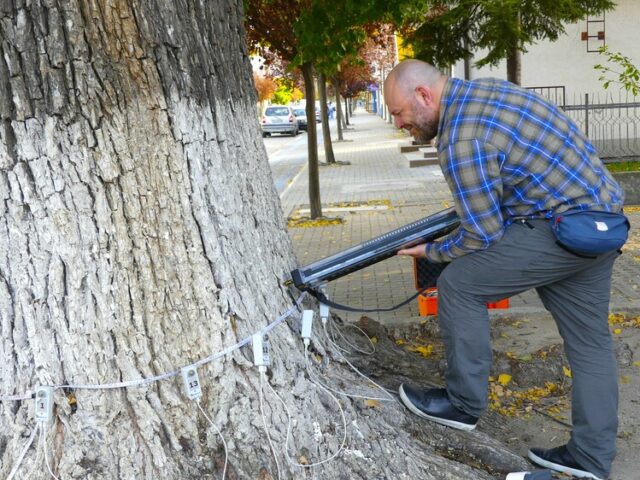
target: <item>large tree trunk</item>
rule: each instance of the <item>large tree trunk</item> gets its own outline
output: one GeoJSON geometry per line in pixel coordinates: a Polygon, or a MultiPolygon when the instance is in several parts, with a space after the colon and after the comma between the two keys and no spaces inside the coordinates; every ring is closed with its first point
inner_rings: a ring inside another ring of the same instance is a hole
{"type": "Polygon", "coordinates": [[[325,156],[325,160],[327,164],[335,164],[336,162],[332,146],[327,103],[326,79],[324,74],[320,73],[318,77],[318,83],[320,95],[320,101],[323,137],[325,156]]]}
{"type": "MultiPolygon", "coordinates": [[[[56,405],[44,444],[29,449],[15,478],[51,478],[42,460],[45,447],[50,468],[61,479],[201,479],[222,477],[224,455],[218,437],[194,403],[185,397],[179,375],[125,388],[81,388],[162,376],[232,346],[268,324],[292,305],[283,283],[294,263],[255,114],[256,97],[243,36],[241,2],[77,2],[30,3],[28,9],[2,4],[0,14],[0,298],[2,395],[23,394],[38,385],[75,385],[76,407],[72,407],[60,388],[55,393],[56,405]]],[[[339,448],[343,426],[333,404],[304,375],[304,358],[296,332],[298,313],[271,333],[273,367],[268,378],[290,409],[296,428],[288,445],[285,408],[266,391],[267,417],[280,465],[276,464],[260,422],[260,378],[244,348],[199,367],[203,390],[201,406],[226,438],[229,448],[228,479],[307,478],[315,473],[285,461],[284,447],[295,460],[321,461],[339,448]]],[[[393,402],[366,410],[360,400],[342,400],[347,420],[348,449],[334,461],[317,468],[319,479],[409,478],[436,479],[490,479],[492,468],[476,457],[445,458],[450,438],[458,443],[462,437],[423,422],[417,432],[416,420],[393,402]]],[[[32,400],[5,401],[0,404],[0,477],[7,478],[35,425],[32,400]]],[[[351,386],[365,383],[334,363],[324,382],[335,385],[340,377],[351,386]]],[[[495,442],[480,434],[468,437],[473,444],[501,451],[495,442]]],[[[329,359],[332,354],[314,341],[314,357],[329,359]]],[[[313,95],[308,112],[313,126],[313,95]]],[[[508,465],[522,466],[514,456],[508,465]]]]}
{"type": "Polygon", "coordinates": [[[315,84],[313,74],[313,67],[311,63],[305,63],[300,67],[303,74],[305,89],[306,105],[305,110],[307,118],[307,138],[308,160],[308,173],[310,212],[310,217],[314,219],[322,216],[321,198],[319,184],[319,167],[317,141],[317,128],[315,112],[315,84]]]}

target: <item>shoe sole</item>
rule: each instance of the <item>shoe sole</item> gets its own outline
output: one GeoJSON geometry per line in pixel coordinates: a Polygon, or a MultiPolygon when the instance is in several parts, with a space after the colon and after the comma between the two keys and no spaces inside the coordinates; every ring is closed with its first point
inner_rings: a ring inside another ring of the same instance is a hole
{"type": "Polygon", "coordinates": [[[472,425],[441,418],[428,415],[423,412],[413,405],[406,395],[403,389],[402,384],[399,389],[399,395],[402,402],[411,412],[421,417],[432,421],[436,423],[460,430],[467,431],[473,431],[476,427],[475,423],[472,425]]]}
{"type": "Polygon", "coordinates": [[[587,471],[579,470],[549,461],[542,458],[538,456],[529,450],[528,454],[528,458],[534,463],[540,466],[556,471],[569,474],[577,478],[585,478],[597,480],[604,480],[587,471]]]}

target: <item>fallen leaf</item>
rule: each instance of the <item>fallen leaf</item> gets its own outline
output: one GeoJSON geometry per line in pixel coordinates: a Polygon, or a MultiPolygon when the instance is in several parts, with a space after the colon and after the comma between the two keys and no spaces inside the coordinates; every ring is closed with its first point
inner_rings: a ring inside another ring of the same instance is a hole
{"type": "Polygon", "coordinates": [[[369,408],[378,408],[380,407],[380,403],[376,400],[372,399],[366,399],[364,402],[365,406],[369,408]]]}
{"type": "Polygon", "coordinates": [[[506,386],[509,384],[512,379],[512,376],[508,374],[504,373],[503,373],[498,376],[498,381],[501,385],[506,386]]]}
{"type": "Polygon", "coordinates": [[[427,345],[425,346],[420,345],[416,346],[412,346],[408,348],[409,351],[421,354],[422,356],[426,358],[430,357],[433,352],[433,345],[427,345]]]}
{"type": "Polygon", "coordinates": [[[565,366],[563,366],[563,371],[565,376],[569,378],[573,378],[572,377],[571,369],[565,366]]]}

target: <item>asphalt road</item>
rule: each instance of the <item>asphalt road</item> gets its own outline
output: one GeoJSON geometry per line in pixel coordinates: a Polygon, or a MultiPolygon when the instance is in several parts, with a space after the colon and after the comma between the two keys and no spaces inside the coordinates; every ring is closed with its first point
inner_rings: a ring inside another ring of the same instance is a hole
{"type": "MultiPolygon", "coordinates": [[[[307,134],[303,131],[298,136],[282,135],[277,134],[263,139],[266,148],[273,177],[277,192],[281,197],[294,179],[306,165],[308,160],[307,147],[307,134]]],[[[321,124],[317,124],[319,154],[323,146],[323,140],[321,124]]]]}

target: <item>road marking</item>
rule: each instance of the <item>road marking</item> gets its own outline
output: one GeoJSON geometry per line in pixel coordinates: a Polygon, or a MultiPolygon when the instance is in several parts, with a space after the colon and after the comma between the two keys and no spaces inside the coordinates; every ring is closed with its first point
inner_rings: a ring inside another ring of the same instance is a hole
{"type": "Polygon", "coordinates": [[[279,196],[281,200],[284,196],[289,190],[297,180],[308,165],[308,161],[305,161],[302,166],[298,172],[288,184],[286,187],[279,196]]]}

